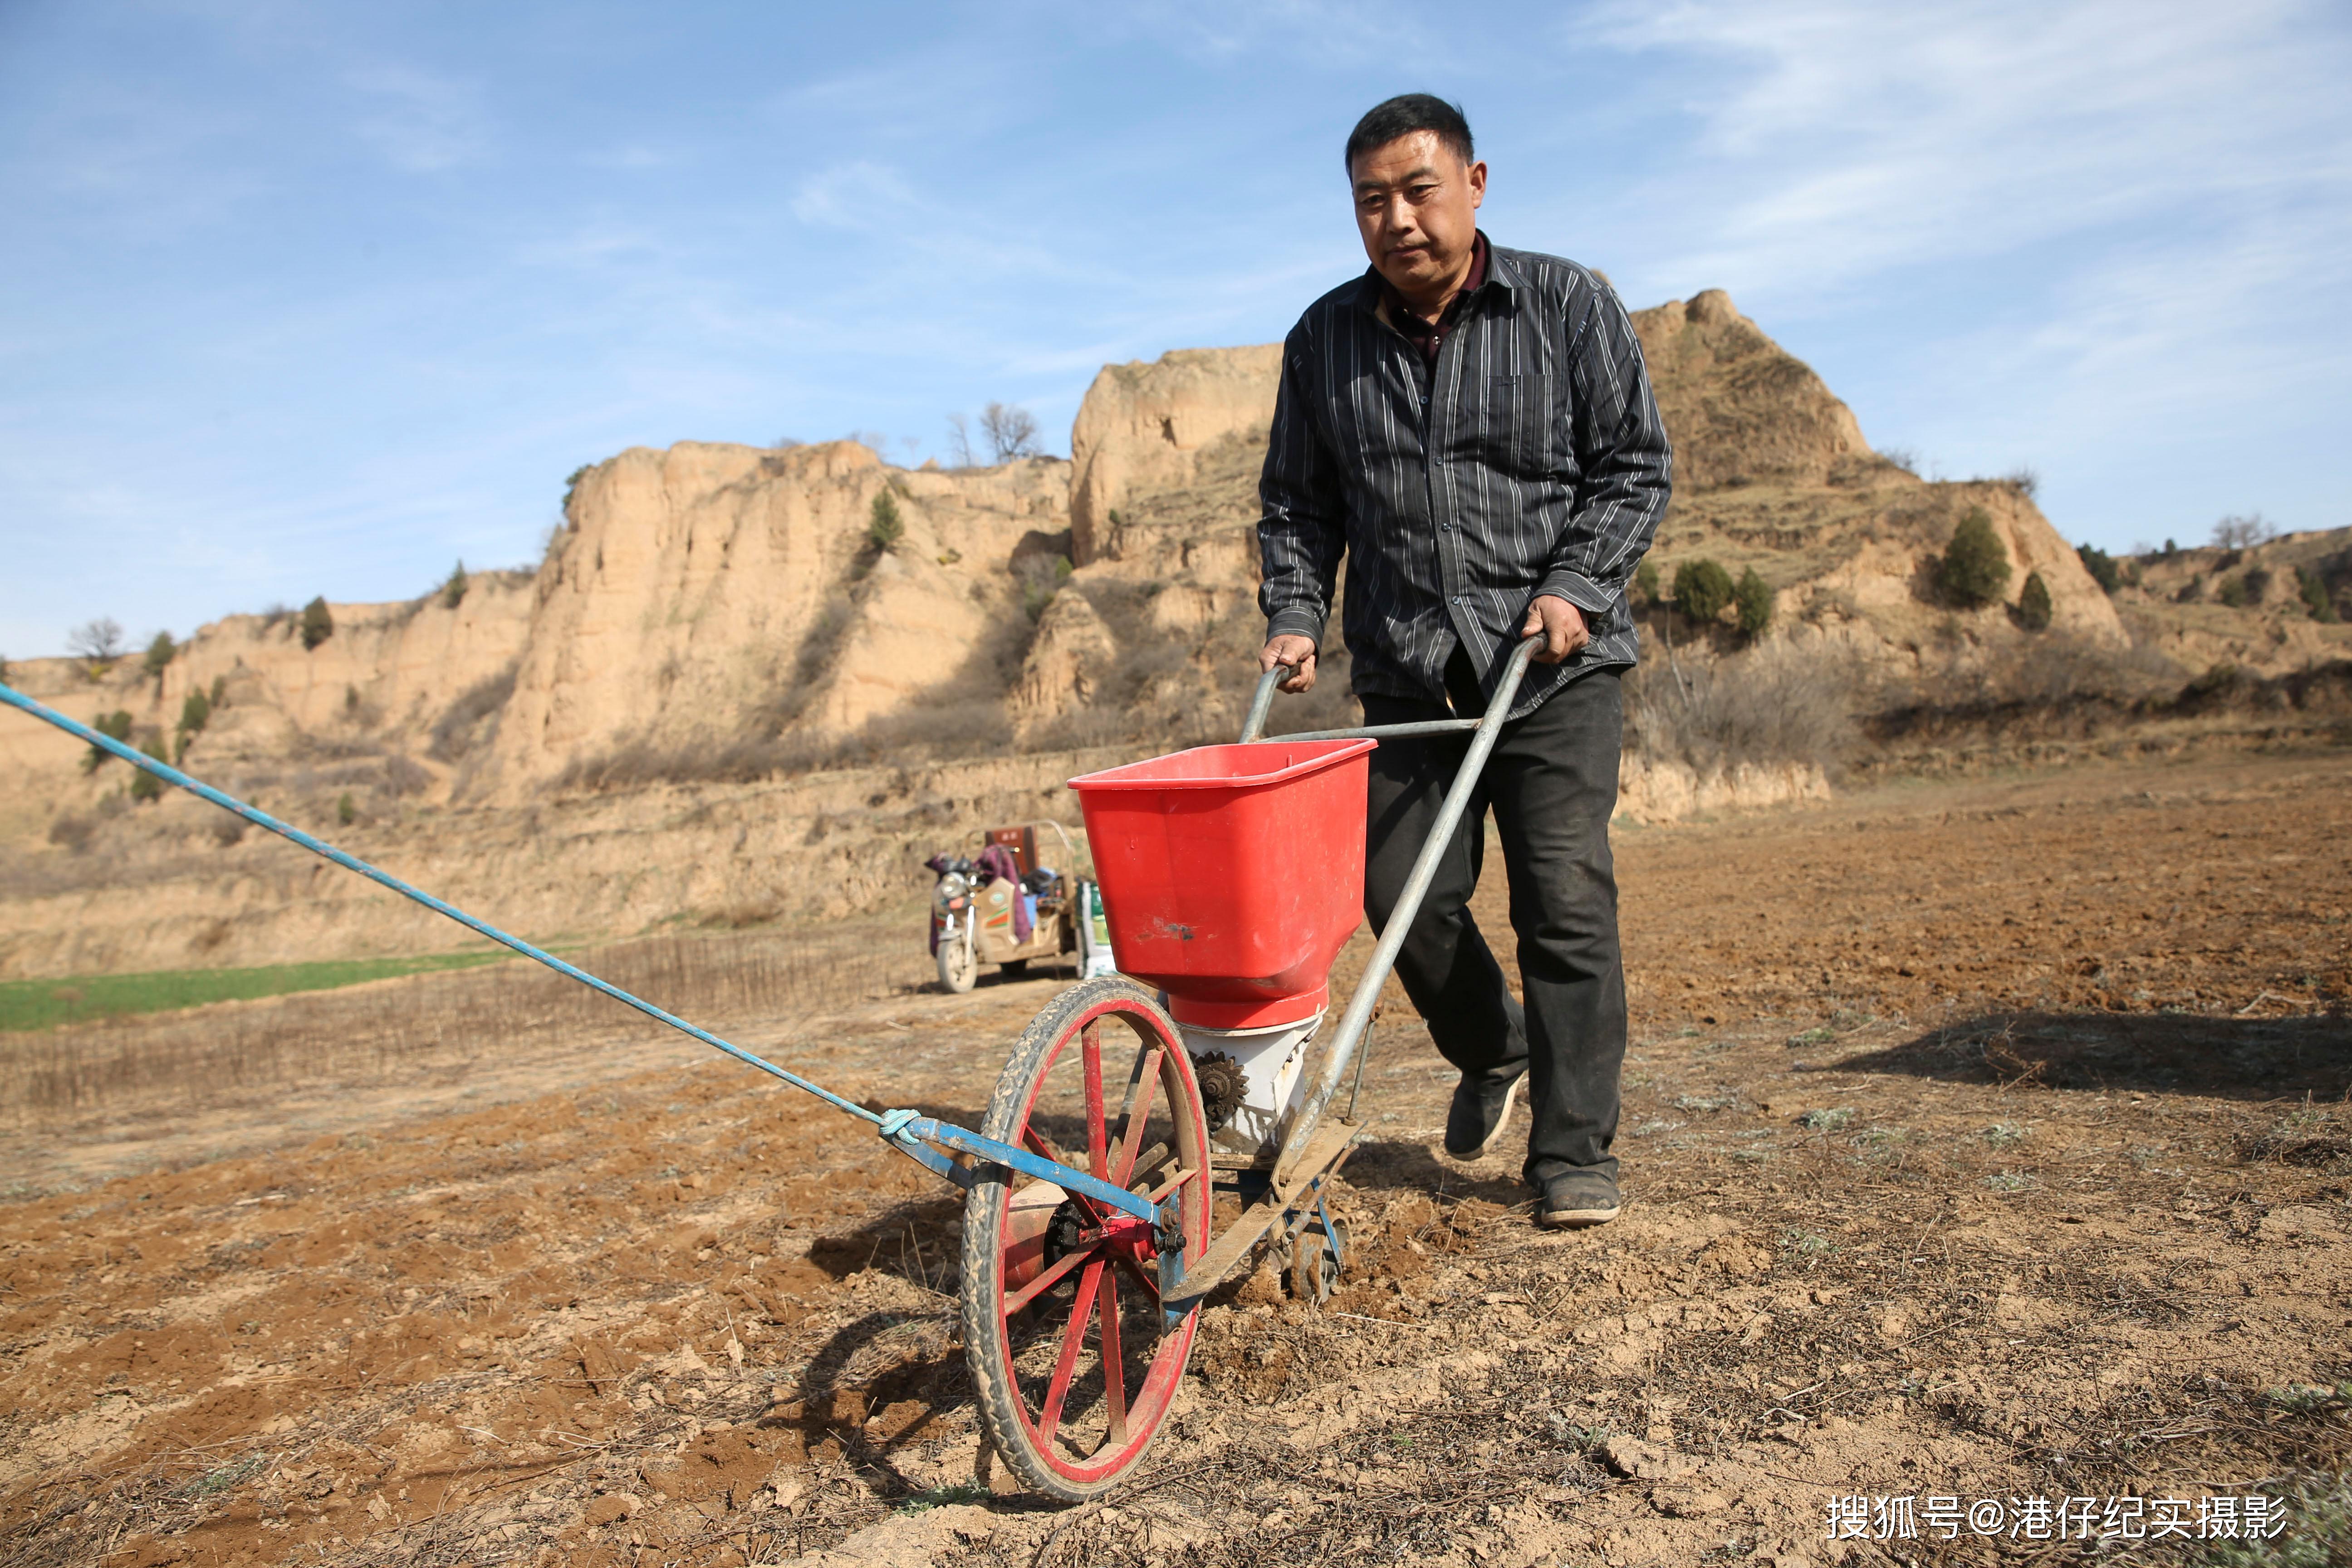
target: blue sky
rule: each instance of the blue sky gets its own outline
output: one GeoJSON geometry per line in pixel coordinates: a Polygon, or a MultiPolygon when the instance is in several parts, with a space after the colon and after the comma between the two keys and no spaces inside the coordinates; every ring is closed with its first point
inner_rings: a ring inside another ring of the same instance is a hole
{"type": "Polygon", "coordinates": [[[448,569],[533,561],[570,469],[634,445],[879,433],[898,462],[944,453],[948,415],[1001,398],[1034,410],[1055,451],[1097,365],[1181,347],[1276,340],[1312,296],[1360,268],[1336,150],[1358,112],[1391,91],[1433,89],[1464,102],[1493,172],[1488,232],[1603,268],[1636,308],[1718,286],[1851,403],[1874,445],[1909,448],[1944,478],[2035,468],[2045,510],[2067,536],[2120,549],[2257,510],[2285,528],[2351,524],[2352,12],[2320,3],[1873,5],[1843,0],[1443,8],[1373,4],[436,5],[0,1],[0,654],[58,652],[68,626],[110,614],[138,637],[279,601],[406,597],[448,569]]]}

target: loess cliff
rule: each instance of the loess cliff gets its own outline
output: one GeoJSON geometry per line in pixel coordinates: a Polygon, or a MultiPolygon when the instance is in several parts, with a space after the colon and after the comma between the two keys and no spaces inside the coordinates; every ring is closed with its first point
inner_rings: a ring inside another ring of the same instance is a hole
{"type": "MultiPolygon", "coordinates": [[[[626,451],[580,476],[562,530],[536,570],[476,575],[462,596],[332,606],[333,634],[307,647],[298,616],[233,616],[205,626],[160,675],[58,659],[16,662],[10,681],[79,718],[128,711],[139,736],[184,752],[185,764],[482,911],[544,937],[618,935],[669,921],[822,918],[917,895],[920,858],[993,818],[1076,817],[1058,781],[1104,759],[1230,736],[1246,700],[1258,641],[1255,481],[1274,400],[1278,349],[1189,350],[1100,371],[1076,419],[1069,462],[1040,458],[982,469],[896,468],[852,441],[779,450],[698,443],[626,451]],[[181,728],[194,694],[212,706],[200,728],[181,728]]],[[[2255,672],[2341,656],[2343,628],[2290,622],[2229,641],[2179,620],[2166,568],[2111,598],[2014,482],[1928,483],[1871,451],[1853,416],[1814,374],[1713,290],[1635,314],[1677,456],[1676,499],[1653,553],[1663,582],[1699,557],[1762,577],[1774,599],[1765,647],[1650,605],[1622,810],[1646,819],[1821,795],[1828,788],[1818,740],[1744,748],[1719,740],[1764,700],[1752,670],[1850,668],[1880,689],[1992,680],[2050,657],[2186,658],[2222,646],[2255,672]],[[1935,562],[1970,510],[1990,519],[2013,567],[2000,602],[1960,609],[1938,594],[1935,562]],[[2021,626],[2019,601],[2030,574],[2048,590],[2050,626],[2021,626]]],[[[449,944],[432,921],[280,844],[235,835],[196,801],[128,805],[121,763],[85,769],[84,748],[17,715],[0,716],[0,976],[378,952],[449,944]]],[[[1345,652],[1332,648],[1322,689],[1277,709],[1278,729],[1346,721],[1345,652]]]]}

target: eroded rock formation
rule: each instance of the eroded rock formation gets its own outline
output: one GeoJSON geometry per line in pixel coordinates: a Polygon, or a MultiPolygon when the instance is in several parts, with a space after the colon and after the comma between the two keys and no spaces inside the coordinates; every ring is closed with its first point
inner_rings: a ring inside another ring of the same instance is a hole
{"type": "MultiPolygon", "coordinates": [[[[580,478],[565,529],[534,572],[477,574],[460,600],[333,605],[334,635],[306,648],[295,616],[232,616],[206,626],[157,680],[126,663],[97,676],[63,659],[17,662],[10,679],[82,718],[120,708],[166,742],[191,692],[223,700],[186,748],[190,767],[254,789],[306,824],[398,840],[422,811],[471,812],[465,839],[512,843],[446,866],[459,891],[478,867],[504,865],[509,901],[607,934],[708,907],[801,908],[791,884],[822,877],[832,906],[873,907],[971,809],[1068,809],[1043,779],[1092,745],[1131,753],[1231,734],[1255,672],[1255,484],[1276,388],[1276,347],[1182,351],[1101,371],[1075,421],[1071,457],[960,471],[896,469],[854,442],[778,450],[697,443],[624,452],[580,478]],[[650,823],[698,818],[673,793],[725,793],[740,827],[672,876],[625,869],[653,856],[650,823]],[[551,858],[533,839],[559,805],[597,840],[551,858]]],[[[2115,607],[2020,487],[1998,480],[1931,485],[1871,451],[1850,409],[1715,289],[1635,314],[1677,453],[1676,499],[1654,552],[1663,584],[1699,556],[1760,575],[1774,594],[1773,637],[1836,650],[1891,674],[2033,658],[2037,635],[2096,647],[2126,644],[2115,607]],[[1934,565],[1960,516],[1982,509],[2012,564],[2002,602],[1965,609],[1939,595],[1934,565]],[[2014,613],[2029,573],[2050,591],[2052,631],[2030,633],[2014,613]]],[[[289,945],[259,934],[253,911],[311,892],[215,869],[193,805],[149,811],[154,843],[102,876],[76,851],[102,809],[121,815],[121,766],[83,773],[79,745],[13,715],[0,715],[0,824],[23,883],[0,930],[0,973],[257,959],[289,945]],[[171,919],[202,905],[229,909],[214,948],[188,950],[171,919]]],[[[1810,762],[1684,754],[1637,742],[1625,774],[1624,809],[1648,817],[1802,798],[1826,787],[1810,762]]],[[[1651,651],[1702,662],[1740,646],[1732,627],[1682,625],[1653,607],[1651,651]]],[[[1345,650],[1332,647],[1319,692],[1277,710],[1281,729],[1345,721],[1345,650]]],[[[339,952],[381,951],[431,939],[355,912],[310,935],[339,952]]],[[[410,843],[453,843],[446,820],[410,843]]]]}

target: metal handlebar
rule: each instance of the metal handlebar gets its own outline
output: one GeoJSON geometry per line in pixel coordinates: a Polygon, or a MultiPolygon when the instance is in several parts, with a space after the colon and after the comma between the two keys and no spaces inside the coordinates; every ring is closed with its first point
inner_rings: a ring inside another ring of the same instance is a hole
{"type": "MultiPolygon", "coordinates": [[[[1533,655],[1546,639],[1538,634],[1523,640],[1515,650],[1482,719],[1453,721],[1451,727],[1475,730],[1466,752],[1429,835],[1334,1035],[1316,1086],[1284,1132],[1284,1148],[1273,1182],[1278,1191],[1295,1176],[1296,1167],[1366,1034],[1378,999],[1510,710],[1533,655]]],[[[1425,723],[1324,732],[1316,738],[1373,738],[1440,732],[1446,725],[1425,723]]],[[[1260,682],[1261,707],[1271,698],[1273,670],[1260,682]]],[[[1253,722],[1262,723],[1264,715],[1254,712],[1253,722]]]]}
{"type": "Polygon", "coordinates": [[[1279,661],[1263,673],[1258,683],[1239,739],[1241,743],[1250,743],[1265,738],[1262,732],[1268,717],[1275,690],[1286,670],[1295,671],[1305,662],[1303,658],[1286,662],[1279,661]]]}

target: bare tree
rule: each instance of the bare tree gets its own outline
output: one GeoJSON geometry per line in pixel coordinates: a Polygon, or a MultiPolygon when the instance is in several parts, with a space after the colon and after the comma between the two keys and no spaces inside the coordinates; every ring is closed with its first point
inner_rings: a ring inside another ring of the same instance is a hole
{"type": "Polygon", "coordinates": [[[913,468],[919,454],[921,444],[920,437],[913,436],[903,436],[899,439],[907,453],[906,467],[913,468]]]}
{"type": "Polygon", "coordinates": [[[1000,463],[1038,455],[1037,426],[1034,418],[1025,409],[992,401],[983,409],[980,417],[982,432],[992,449],[995,461],[1000,463]]]}
{"type": "Polygon", "coordinates": [[[956,468],[969,468],[974,466],[966,416],[960,413],[948,415],[947,419],[950,429],[950,448],[956,468]]]}
{"type": "Polygon", "coordinates": [[[68,636],[67,647],[70,654],[92,662],[111,663],[122,656],[124,649],[122,626],[111,617],[100,616],[73,630],[68,636]]]}
{"type": "Polygon", "coordinates": [[[2267,542],[2278,537],[2276,528],[2264,521],[2259,512],[2243,516],[2228,516],[2217,522],[2213,531],[2213,543],[2224,548],[2238,549],[2249,548],[2267,542]]]}

